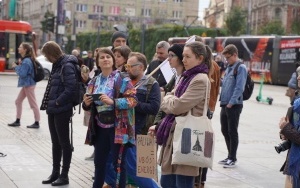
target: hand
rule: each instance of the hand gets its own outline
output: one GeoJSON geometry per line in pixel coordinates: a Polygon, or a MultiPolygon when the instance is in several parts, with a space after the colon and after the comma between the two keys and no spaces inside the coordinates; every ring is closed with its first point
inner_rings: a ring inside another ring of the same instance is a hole
{"type": "Polygon", "coordinates": [[[87,73],[81,72],[81,76],[84,83],[86,83],[89,78],[89,74],[87,73]]]}
{"type": "Polygon", "coordinates": [[[225,107],[230,108],[234,105],[230,104],[226,104],[228,105],[225,107]]]}
{"type": "Polygon", "coordinates": [[[105,94],[103,94],[100,96],[100,100],[104,103],[108,105],[113,105],[114,104],[114,100],[113,100],[105,94]]]}
{"type": "Polygon", "coordinates": [[[282,117],[280,120],[279,124],[279,128],[282,129],[289,123],[288,119],[286,117],[282,117]]]}
{"type": "Polygon", "coordinates": [[[86,106],[90,106],[93,101],[92,96],[88,96],[87,94],[84,94],[83,98],[83,102],[85,105],[86,106]]]}
{"type": "Polygon", "coordinates": [[[163,87],[160,87],[160,90],[161,92],[165,90],[164,89],[163,87]]]}
{"type": "Polygon", "coordinates": [[[155,129],[156,125],[152,125],[154,126],[149,127],[148,132],[147,134],[153,137],[155,134],[155,129]]]}
{"type": "Polygon", "coordinates": [[[14,63],[13,61],[12,66],[13,69],[18,66],[15,61],[14,63]]]}

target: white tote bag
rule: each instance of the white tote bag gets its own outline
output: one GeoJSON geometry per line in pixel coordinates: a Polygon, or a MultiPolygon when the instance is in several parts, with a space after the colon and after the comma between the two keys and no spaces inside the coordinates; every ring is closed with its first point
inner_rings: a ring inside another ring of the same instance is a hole
{"type": "Polygon", "coordinates": [[[192,115],[190,110],[186,116],[181,116],[175,117],[176,123],[175,131],[174,132],[173,145],[172,164],[186,165],[191,166],[212,168],[213,159],[214,151],[214,146],[215,142],[213,128],[212,130],[211,120],[206,116],[207,112],[207,105],[208,85],[207,85],[205,102],[204,107],[203,116],[197,117],[192,115]]]}

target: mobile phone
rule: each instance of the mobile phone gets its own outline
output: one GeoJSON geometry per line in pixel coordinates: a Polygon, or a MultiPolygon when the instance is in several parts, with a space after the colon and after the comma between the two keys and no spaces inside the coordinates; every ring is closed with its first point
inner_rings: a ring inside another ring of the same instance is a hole
{"type": "Polygon", "coordinates": [[[87,94],[87,96],[92,96],[93,101],[101,100],[98,98],[103,94],[87,94]]]}

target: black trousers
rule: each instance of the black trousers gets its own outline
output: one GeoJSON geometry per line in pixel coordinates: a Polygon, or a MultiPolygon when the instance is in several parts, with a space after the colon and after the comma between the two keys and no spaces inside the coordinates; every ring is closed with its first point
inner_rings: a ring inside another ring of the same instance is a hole
{"type": "Polygon", "coordinates": [[[69,122],[73,112],[72,109],[71,110],[57,114],[48,114],[48,121],[51,138],[52,144],[53,169],[53,171],[58,171],[60,170],[60,166],[61,158],[63,157],[62,173],[60,174],[64,174],[67,175],[69,170],[72,156],[72,150],[70,140],[70,135],[69,122]]]}
{"type": "Polygon", "coordinates": [[[224,136],[228,152],[228,158],[234,161],[236,161],[237,160],[236,155],[239,141],[238,132],[238,127],[240,115],[242,111],[243,105],[235,105],[230,108],[225,107],[224,105],[221,109],[220,115],[221,129],[223,136],[224,136]]]}

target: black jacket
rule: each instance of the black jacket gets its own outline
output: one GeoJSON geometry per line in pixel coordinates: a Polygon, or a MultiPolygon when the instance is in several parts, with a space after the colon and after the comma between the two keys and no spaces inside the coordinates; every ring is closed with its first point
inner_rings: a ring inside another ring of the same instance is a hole
{"type": "MultiPolygon", "coordinates": [[[[167,83],[160,69],[151,76],[154,77],[157,81],[158,82],[160,87],[162,87],[166,85],[167,83]]],[[[159,60],[156,60],[152,61],[149,65],[147,69],[146,75],[149,74],[163,62],[160,62],[159,60]]]]}
{"type": "Polygon", "coordinates": [[[78,62],[76,57],[72,55],[64,55],[64,56],[60,58],[57,62],[53,64],[53,68],[55,72],[51,75],[50,89],[48,98],[48,102],[47,113],[51,113],[55,114],[63,112],[70,110],[73,106],[72,102],[73,102],[74,93],[76,90],[76,77],[75,72],[76,70],[74,65],[72,64],[77,64],[78,62]]]}

